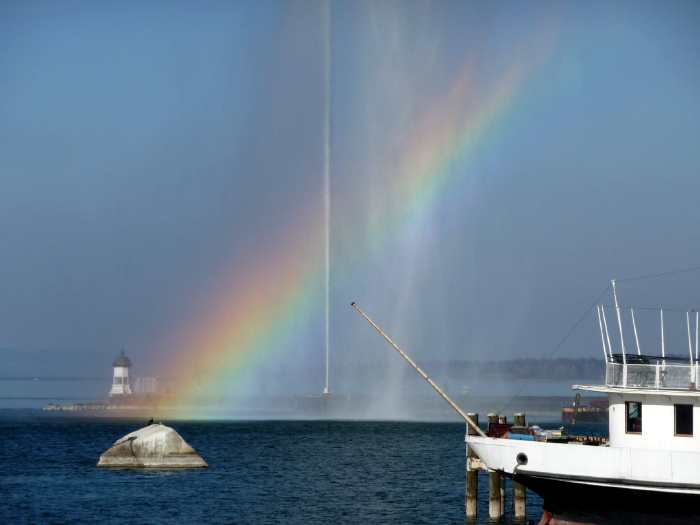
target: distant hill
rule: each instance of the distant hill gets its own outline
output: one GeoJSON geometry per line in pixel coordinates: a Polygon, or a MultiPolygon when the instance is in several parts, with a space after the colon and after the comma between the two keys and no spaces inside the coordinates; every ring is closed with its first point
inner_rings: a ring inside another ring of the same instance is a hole
{"type": "Polygon", "coordinates": [[[567,380],[602,379],[604,372],[604,364],[601,358],[551,358],[547,359],[533,358],[521,358],[512,360],[492,361],[474,361],[458,360],[425,362],[422,366],[436,374],[444,374],[466,378],[473,377],[477,375],[481,378],[552,380],[567,380]]]}

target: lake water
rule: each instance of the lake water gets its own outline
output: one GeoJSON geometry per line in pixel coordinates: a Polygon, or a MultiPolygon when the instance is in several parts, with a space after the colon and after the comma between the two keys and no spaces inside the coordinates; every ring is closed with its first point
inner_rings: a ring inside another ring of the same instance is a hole
{"type": "MultiPolygon", "coordinates": [[[[179,471],[107,470],[95,468],[98,457],[116,439],[146,423],[142,420],[120,420],[97,418],[53,416],[34,410],[1,410],[0,415],[0,523],[135,523],[326,524],[360,523],[365,524],[464,523],[464,424],[454,423],[303,421],[235,422],[229,421],[167,421],[210,463],[210,469],[179,471]]],[[[480,475],[480,523],[488,523],[487,476],[480,475]]],[[[541,514],[541,502],[536,495],[528,493],[528,518],[536,522],[541,514]]]]}

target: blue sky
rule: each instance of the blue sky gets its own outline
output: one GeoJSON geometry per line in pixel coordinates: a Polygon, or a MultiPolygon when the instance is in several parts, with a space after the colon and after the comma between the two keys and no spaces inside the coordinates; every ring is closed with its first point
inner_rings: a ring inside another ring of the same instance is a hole
{"type": "MultiPolygon", "coordinates": [[[[356,298],[421,358],[500,358],[547,353],[611,278],[700,265],[700,150],[699,8],[691,2],[503,2],[337,2],[333,5],[333,263],[344,272],[334,274],[332,301],[336,376],[355,359],[387,361],[377,356],[374,335],[358,324],[346,304],[356,298]],[[529,62],[528,41],[545,29],[555,33],[550,51],[526,78],[505,117],[466,166],[455,166],[458,181],[436,199],[419,231],[400,227],[376,250],[366,250],[368,216],[402,204],[384,193],[398,159],[395,140],[445,95],[445,89],[468,61],[476,64],[477,82],[486,89],[508,63],[529,62]]],[[[283,232],[283,225],[321,206],[324,54],[322,2],[99,3],[77,2],[4,2],[0,7],[0,344],[17,374],[41,351],[43,365],[59,373],[70,368],[93,373],[123,345],[146,367],[154,367],[166,350],[158,346],[168,333],[192,317],[214,277],[283,232]]],[[[697,305],[698,276],[689,274],[667,282],[631,283],[620,290],[628,300],[651,304],[697,305]]],[[[600,355],[592,316],[558,355],[600,355]]],[[[321,309],[301,338],[310,360],[321,344],[321,309]]]]}

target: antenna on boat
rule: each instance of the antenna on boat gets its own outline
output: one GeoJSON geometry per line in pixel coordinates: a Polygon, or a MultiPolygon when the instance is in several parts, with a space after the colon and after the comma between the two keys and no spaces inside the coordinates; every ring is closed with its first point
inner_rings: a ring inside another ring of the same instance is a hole
{"type": "Polygon", "coordinates": [[[634,309],[630,307],[631,316],[633,327],[636,345],[638,355],[641,355],[641,351],[639,341],[636,322],[634,314],[634,309]]]}
{"type": "Polygon", "coordinates": [[[613,360],[611,342],[609,334],[607,321],[604,308],[604,305],[601,305],[600,308],[602,316],[605,331],[607,342],[608,348],[610,355],[611,361],[613,360]]]}
{"type": "Polygon", "coordinates": [[[352,308],[366,320],[401,356],[457,413],[463,418],[470,427],[482,437],[487,437],[481,428],[455,403],[444,393],[410,357],[401,350],[397,344],[393,342],[389,336],[381,330],[381,328],[370,319],[360,308],[355,302],[351,303],[352,308]]]}
{"type": "Polygon", "coordinates": [[[692,339],[691,334],[690,317],[690,313],[686,311],[687,331],[689,350],[690,362],[691,368],[693,365],[693,356],[692,339]]]}
{"type": "Polygon", "coordinates": [[[663,309],[661,306],[660,311],[660,319],[661,341],[661,349],[662,359],[665,358],[665,347],[664,326],[664,322],[663,309]]]}
{"type": "Polygon", "coordinates": [[[596,309],[601,338],[602,346],[604,354],[604,358],[607,363],[608,360],[608,356],[606,348],[605,336],[604,335],[601,314],[601,309],[600,305],[596,305],[596,309]]]}
{"type": "Polygon", "coordinates": [[[695,327],[695,357],[696,363],[698,360],[698,323],[700,316],[700,312],[696,310],[695,327]]]}
{"type": "Polygon", "coordinates": [[[616,283],[615,279],[612,279],[611,282],[614,301],[616,312],[619,330],[622,355],[623,365],[626,365],[625,347],[624,340],[623,330],[621,317],[620,308],[618,301],[616,290],[616,283]]]}

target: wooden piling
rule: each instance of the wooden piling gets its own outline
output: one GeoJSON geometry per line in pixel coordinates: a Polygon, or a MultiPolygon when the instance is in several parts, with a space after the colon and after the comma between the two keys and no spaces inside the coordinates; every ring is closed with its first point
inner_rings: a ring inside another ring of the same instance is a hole
{"type": "MultiPolygon", "coordinates": [[[[518,521],[524,521],[526,518],[526,490],[525,486],[515,481],[512,481],[513,505],[514,519],[518,521]]],[[[521,427],[527,427],[525,413],[516,413],[514,416],[514,426],[521,427]]]]}
{"type": "Polygon", "coordinates": [[[500,476],[500,499],[501,511],[501,515],[502,517],[505,513],[505,509],[506,505],[505,506],[506,492],[506,479],[502,476],[500,476]]]}
{"type": "Polygon", "coordinates": [[[526,490],[525,486],[515,481],[512,481],[513,501],[514,515],[514,519],[520,521],[524,521],[526,518],[526,490]]]}
{"type": "Polygon", "coordinates": [[[489,471],[489,518],[492,520],[499,520],[503,514],[503,509],[501,501],[501,488],[502,482],[500,473],[496,471],[489,471]]]}
{"type": "MultiPolygon", "coordinates": [[[[501,502],[501,477],[499,473],[494,471],[489,471],[489,518],[492,520],[497,520],[501,518],[503,513],[501,502]]],[[[499,416],[495,413],[489,413],[487,416],[489,424],[499,424],[499,416]]]]}
{"type": "MultiPolygon", "coordinates": [[[[466,519],[470,521],[475,521],[477,517],[478,483],[478,469],[472,467],[471,458],[475,457],[474,453],[467,444],[466,470],[465,497],[465,509],[466,519]]],[[[468,413],[469,417],[478,425],[478,413],[468,413]]],[[[467,426],[468,435],[476,435],[476,431],[469,426],[467,426]]]]}

